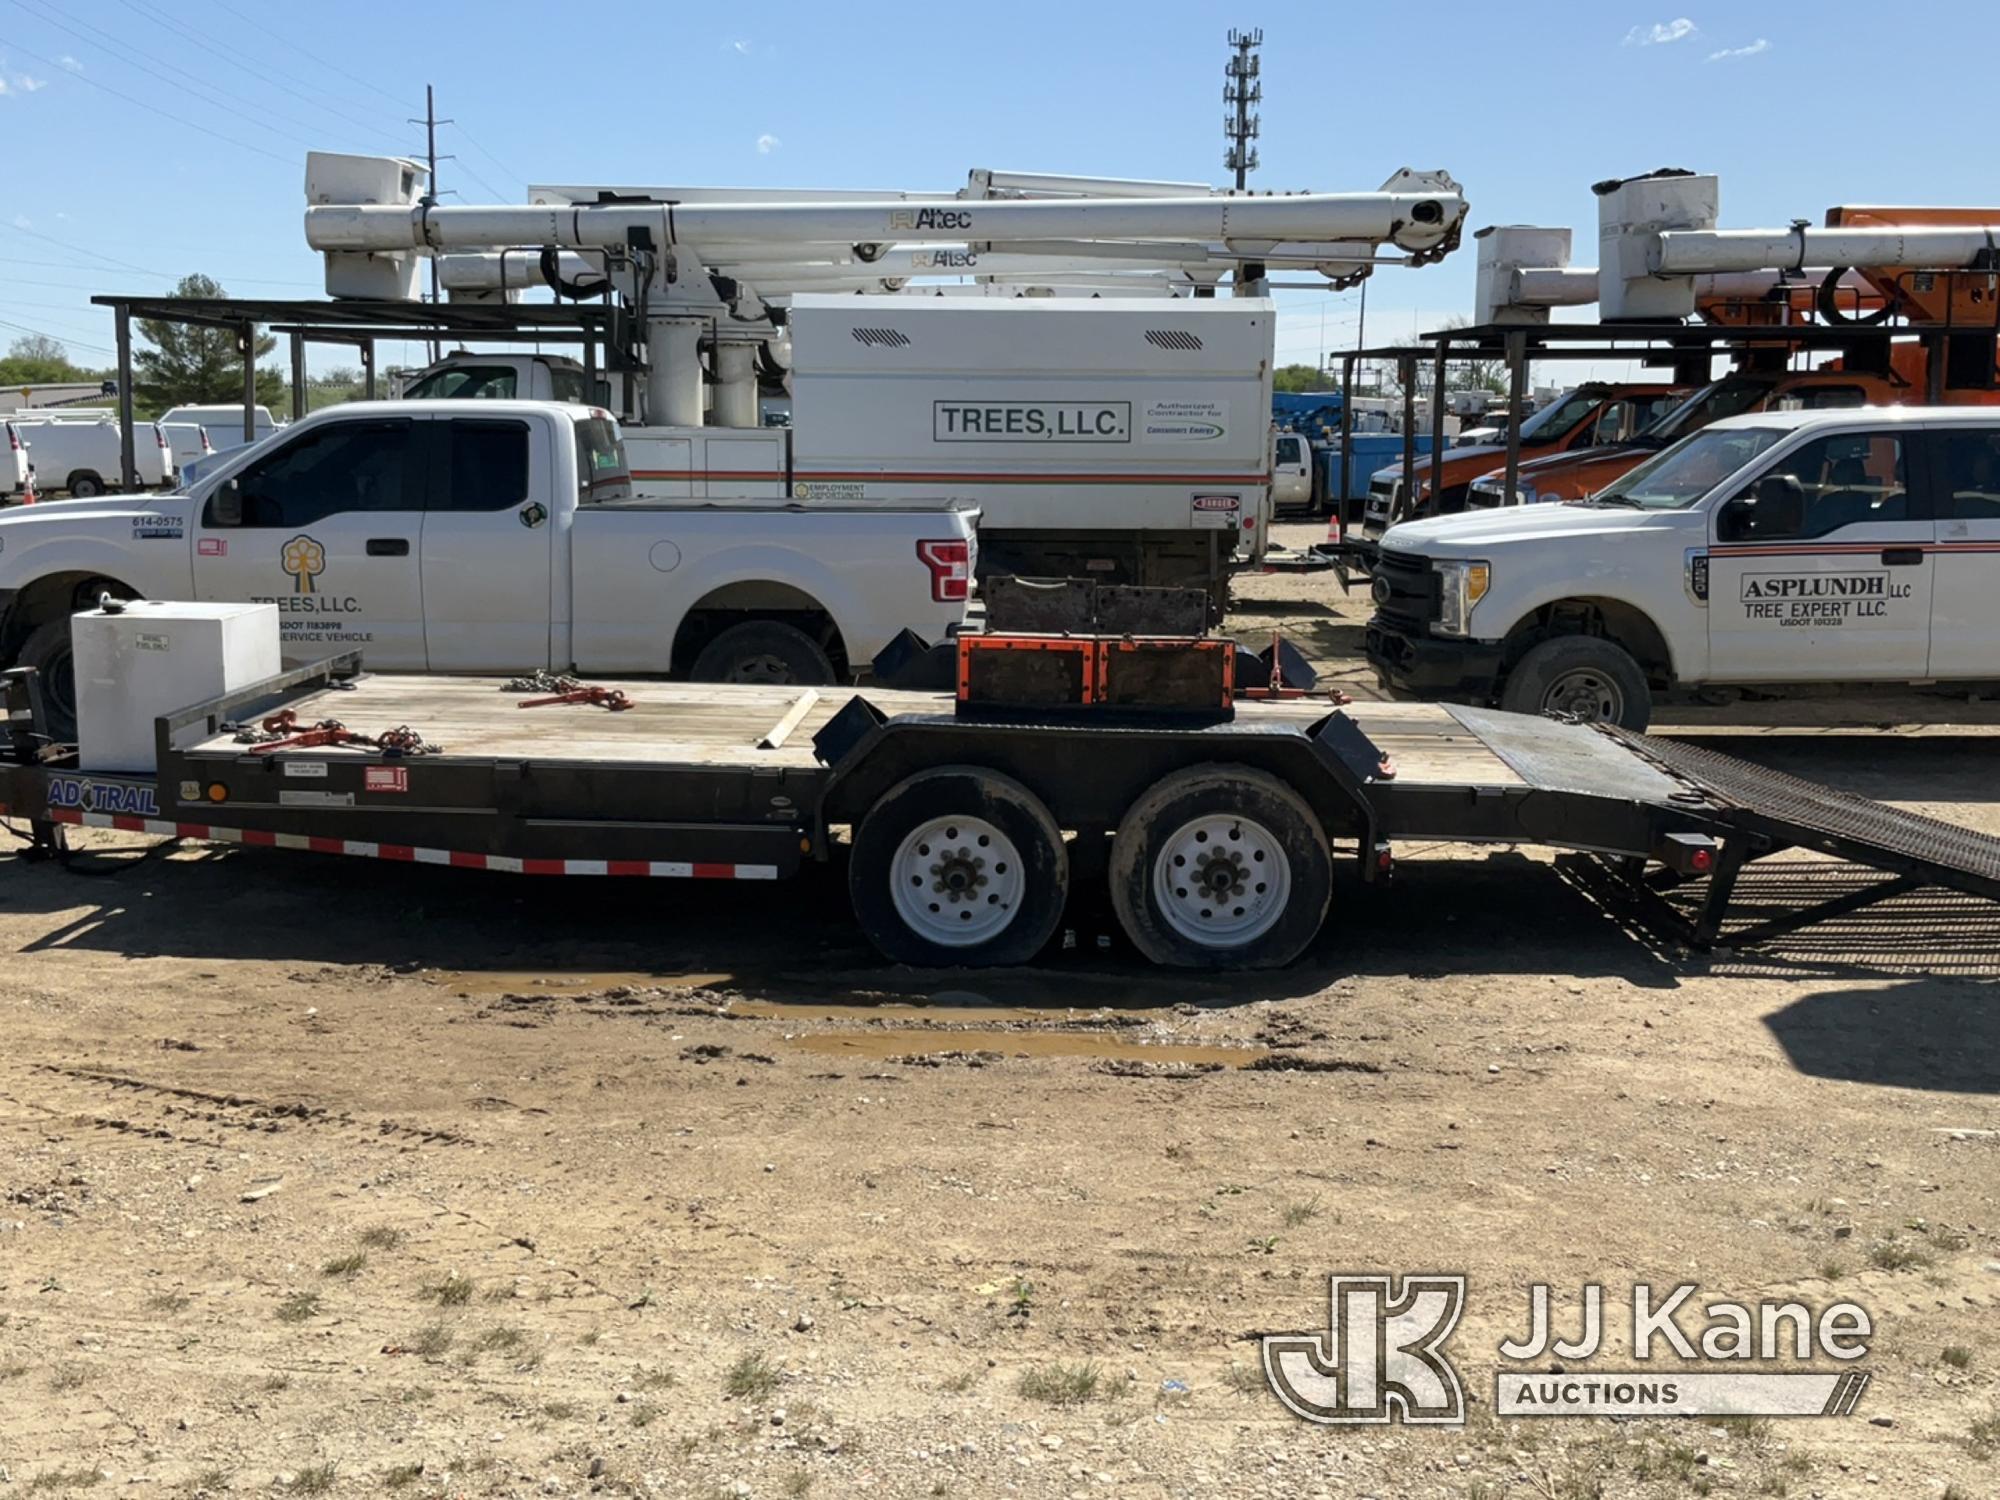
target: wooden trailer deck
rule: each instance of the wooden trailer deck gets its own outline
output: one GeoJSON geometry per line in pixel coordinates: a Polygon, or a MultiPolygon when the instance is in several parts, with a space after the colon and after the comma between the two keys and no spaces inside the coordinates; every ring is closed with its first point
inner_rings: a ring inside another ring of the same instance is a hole
{"type": "MultiPolygon", "coordinates": [[[[950,713],[952,700],[945,694],[837,687],[814,689],[592,679],[593,684],[625,691],[634,705],[617,713],[595,705],[559,705],[523,710],[516,705],[531,694],[504,691],[496,678],[362,675],[348,689],[323,689],[289,702],[302,726],[330,718],[371,736],[405,724],[452,756],[623,766],[681,766],[806,769],[816,765],[812,737],[855,696],[865,697],[886,715],[950,713]]],[[[1387,702],[1350,704],[1346,714],[1394,761],[1399,785],[1521,786],[1524,779],[1443,705],[1387,702]]],[[[1326,700],[1303,699],[1280,703],[1238,702],[1239,724],[1312,723],[1332,710],[1326,700]]],[[[187,748],[194,754],[239,755],[247,748],[221,733],[187,748]]],[[[373,755],[368,749],[315,748],[271,753],[317,758],[373,755]]]]}

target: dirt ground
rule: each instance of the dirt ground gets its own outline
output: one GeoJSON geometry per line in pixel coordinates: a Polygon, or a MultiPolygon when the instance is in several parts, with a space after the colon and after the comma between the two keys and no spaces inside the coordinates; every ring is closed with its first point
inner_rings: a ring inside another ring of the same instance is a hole
{"type": "MultiPolygon", "coordinates": [[[[1754,951],[1694,954],[1648,939],[1569,869],[1534,851],[1408,850],[1393,888],[1343,894],[1316,950],[1281,974],[1193,980],[1145,969],[1081,915],[1072,946],[1035,971],[965,975],[886,968],[855,936],[836,872],[768,890],[508,878],[266,851],[184,849],[139,865],[107,852],[92,875],[0,859],[0,1494],[166,1494],[1194,1497],[1995,1496],[2000,1486],[2000,911],[1924,893],[1754,951]],[[1791,1422],[1494,1420],[1497,1341],[1525,1330],[1526,1285],[1600,1283],[1615,1306],[1639,1280],[1737,1299],[1856,1300],[1875,1316],[1870,1385],[1856,1416],[1791,1422]],[[1311,1427],[1286,1415],[1257,1375],[1259,1332],[1325,1329],[1330,1271],[1462,1271],[1470,1306],[1449,1348],[1476,1403],[1465,1428],[1311,1427]]],[[[2000,831],[1992,710],[1930,699],[1905,706],[1762,704],[1680,716],[1727,750],[2000,831]]],[[[1322,580],[1260,577],[1243,589],[1246,630],[1281,623],[1350,684],[1365,602],[1322,580]]],[[[1804,861],[1752,872],[1753,897],[1844,889],[1853,871],[1804,861]]]]}

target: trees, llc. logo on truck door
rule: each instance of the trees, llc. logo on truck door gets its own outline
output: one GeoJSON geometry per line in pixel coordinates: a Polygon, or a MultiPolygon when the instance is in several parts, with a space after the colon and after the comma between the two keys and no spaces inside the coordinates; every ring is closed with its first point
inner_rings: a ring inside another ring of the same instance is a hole
{"type": "Polygon", "coordinates": [[[293,580],[295,594],[310,594],[314,592],[313,580],[324,572],[326,558],[324,546],[308,535],[300,534],[286,542],[281,549],[281,567],[293,580]]]}
{"type": "Polygon", "coordinates": [[[1467,1280],[1457,1275],[1405,1275],[1398,1293],[1392,1276],[1381,1274],[1336,1274],[1329,1277],[1330,1318],[1327,1333],[1265,1335],[1261,1346],[1266,1379],[1284,1407],[1307,1421],[1324,1424],[1458,1424],[1465,1420],[1465,1397],[1457,1371],[1441,1351],[1463,1312],[1467,1280]]]}

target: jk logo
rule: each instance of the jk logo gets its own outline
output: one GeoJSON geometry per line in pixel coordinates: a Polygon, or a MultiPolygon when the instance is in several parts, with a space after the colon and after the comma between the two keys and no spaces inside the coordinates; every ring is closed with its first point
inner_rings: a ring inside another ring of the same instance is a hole
{"type": "Polygon", "coordinates": [[[1464,1394],[1457,1371],[1441,1351],[1462,1313],[1466,1278],[1452,1275],[1411,1275],[1403,1277],[1399,1296],[1391,1275],[1336,1274],[1329,1277],[1330,1320],[1327,1333],[1267,1335],[1261,1340],[1266,1380],[1285,1407],[1305,1421],[1329,1425],[1402,1423],[1460,1425],[1465,1421],[1464,1394]]]}

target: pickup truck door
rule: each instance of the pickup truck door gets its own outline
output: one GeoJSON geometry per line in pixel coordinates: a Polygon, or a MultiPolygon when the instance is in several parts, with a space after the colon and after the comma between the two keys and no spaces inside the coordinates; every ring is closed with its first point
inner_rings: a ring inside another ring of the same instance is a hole
{"type": "Polygon", "coordinates": [[[1928,432],[1930,471],[1937,500],[1931,648],[1928,676],[1941,679],[2000,676],[2000,418],[1994,426],[1973,428],[1939,427],[1928,432]]]}
{"type": "Polygon", "coordinates": [[[1735,500],[1754,500],[1757,483],[1777,475],[1797,480],[1805,501],[1797,521],[1779,520],[1732,522],[1733,503],[1712,508],[1709,589],[1710,679],[1717,682],[1904,681],[1924,678],[1929,670],[1934,530],[1927,489],[1910,476],[1921,473],[1918,431],[1908,426],[1838,432],[1805,442],[1757,472],[1735,500]]]}
{"type": "Polygon", "coordinates": [[[330,422],[281,441],[234,476],[243,498],[242,525],[217,527],[212,494],[195,520],[193,571],[197,600],[276,602],[279,609],[283,655],[290,662],[311,661],[359,648],[367,666],[379,669],[421,669],[425,663],[418,543],[424,517],[421,448],[414,431],[425,424],[401,417],[330,422]]]}
{"type": "Polygon", "coordinates": [[[551,665],[554,538],[575,504],[557,497],[553,482],[560,469],[552,432],[569,437],[569,422],[450,416],[427,423],[431,471],[421,549],[428,667],[434,671],[526,671],[551,665]]]}

